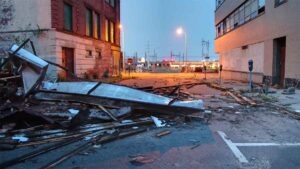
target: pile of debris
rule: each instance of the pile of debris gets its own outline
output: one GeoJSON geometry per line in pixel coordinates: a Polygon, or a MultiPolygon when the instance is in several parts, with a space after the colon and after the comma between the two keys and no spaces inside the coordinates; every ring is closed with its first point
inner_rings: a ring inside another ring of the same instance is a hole
{"type": "MultiPolygon", "coordinates": [[[[154,93],[163,94],[159,92],[152,93],[124,86],[97,82],[82,81],[80,82],[56,82],[44,81],[46,74],[49,65],[54,65],[67,70],[61,66],[38,57],[32,44],[33,53],[23,48],[25,44],[32,41],[28,40],[21,45],[13,45],[8,52],[9,56],[5,60],[0,66],[1,73],[0,82],[0,100],[1,104],[0,109],[0,149],[6,151],[28,146],[34,146],[48,143],[52,144],[1,163],[0,168],[5,168],[33,158],[76,142],[84,142],[80,146],[42,167],[43,168],[51,168],[79,153],[87,150],[96,145],[102,144],[159,127],[169,126],[195,119],[207,121],[211,116],[204,113],[202,100],[183,100],[184,97],[166,97],[154,93]]],[[[168,96],[175,95],[179,88],[175,87],[168,96]]],[[[171,133],[167,131],[158,134],[157,138],[171,133]]]]}

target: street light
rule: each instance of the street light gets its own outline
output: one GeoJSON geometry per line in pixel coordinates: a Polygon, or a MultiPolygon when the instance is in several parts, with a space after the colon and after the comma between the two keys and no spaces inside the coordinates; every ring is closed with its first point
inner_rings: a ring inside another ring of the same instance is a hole
{"type": "Polygon", "coordinates": [[[181,27],[179,27],[179,29],[178,27],[176,31],[177,35],[181,36],[183,33],[185,40],[185,59],[184,63],[187,62],[187,35],[186,31],[183,31],[185,30],[181,27]]]}
{"type": "Polygon", "coordinates": [[[125,72],[125,48],[124,43],[125,39],[124,36],[124,32],[123,25],[121,24],[119,24],[119,28],[121,33],[122,40],[122,44],[121,49],[123,53],[123,59],[122,64],[123,62],[122,68],[123,66],[123,72],[125,72]]]}

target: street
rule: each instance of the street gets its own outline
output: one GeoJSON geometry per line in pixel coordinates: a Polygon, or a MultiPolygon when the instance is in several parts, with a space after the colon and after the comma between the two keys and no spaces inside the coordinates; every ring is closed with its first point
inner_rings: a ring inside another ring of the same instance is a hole
{"type": "Polygon", "coordinates": [[[300,169],[300,42],[300,0],[0,0],[0,169],[300,169]]]}
{"type": "MultiPolygon", "coordinates": [[[[223,94],[224,92],[209,87],[205,85],[198,85],[187,90],[196,97],[204,99],[205,109],[212,112],[212,119],[207,123],[200,121],[192,121],[192,123],[185,123],[178,125],[172,125],[156,129],[110,143],[104,144],[100,146],[95,146],[89,150],[71,158],[56,168],[148,168],[205,168],[209,169],[218,168],[268,169],[271,168],[280,169],[284,168],[297,169],[299,165],[300,157],[296,155],[300,153],[300,137],[299,130],[300,126],[299,121],[288,115],[284,114],[281,110],[268,106],[263,102],[259,105],[254,107],[241,105],[237,104],[235,100],[223,94]],[[143,155],[154,160],[153,162],[142,165],[136,165],[130,162],[130,158],[138,155],[143,155]],[[171,134],[158,138],[153,136],[157,133],[165,130],[170,130],[171,134]]],[[[165,74],[159,77],[155,74],[140,74],[132,78],[119,82],[124,85],[132,85],[136,87],[142,87],[149,84],[150,78],[154,85],[173,85],[180,82],[183,83],[199,81],[205,81],[200,78],[194,78],[195,74],[176,74],[177,79],[175,81],[172,74],[165,74]]],[[[50,161],[60,154],[67,151],[83,143],[75,143],[61,150],[57,150],[50,153],[12,167],[13,168],[37,168],[47,161],[50,161]]],[[[230,85],[239,88],[247,87],[247,84],[233,81],[225,81],[224,84],[230,85]]],[[[8,159],[17,152],[1,152],[1,160],[8,159]]],[[[26,147],[16,150],[21,154],[29,149],[35,149],[35,147],[26,147]]],[[[216,81],[217,74],[210,74],[210,81],[216,81]]],[[[203,77],[203,74],[197,74],[196,77],[203,77]]]]}

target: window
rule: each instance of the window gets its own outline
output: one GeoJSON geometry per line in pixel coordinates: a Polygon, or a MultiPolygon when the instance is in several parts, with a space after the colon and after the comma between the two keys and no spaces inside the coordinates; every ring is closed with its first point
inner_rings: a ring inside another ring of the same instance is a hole
{"type": "Polygon", "coordinates": [[[234,29],[234,15],[233,13],[230,17],[230,28],[231,30],[234,29]]]}
{"type": "Polygon", "coordinates": [[[73,27],[72,18],[73,14],[72,13],[72,6],[68,4],[65,3],[64,6],[64,29],[68,31],[72,31],[73,30],[72,25],[73,27]]]}
{"type": "Polygon", "coordinates": [[[250,20],[251,10],[251,5],[249,0],[245,5],[245,21],[249,21],[250,20]]]}
{"type": "Polygon", "coordinates": [[[258,1],[256,0],[252,0],[251,5],[251,19],[255,18],[258,14],[258,1]]]}
{"type": "Polygon", "coordinates": [[[100,39],[100,15],[99,14],[95,14],[94,29],[94,38],[99,39],[100,39]]]}
{"type": "Polygon", "coordinates": [[[235,10],[221,22],[217,25],[216,26],[217,35],[218,37],[223,35],[232,30],[249,21],[255,18],[265,11],[265,0],[248,0],[238,8],[235,10]]]}
{"type": "Polygon", "coordinates": [[[239,24],[238,25],[239,21],[239,10],[237,10],[234,14],[234,27],[237,27],[239,24]]]}
{"type": "Polygon", "coordinates": [[[92,51],[90,50],[86,50],[86,58],[93,58],[92,51]]]}
{"type": "Polygon", "coordinates": [[[277,7],[285,3],[286,2],[288,1],[286,0],[275,0],[275,7],[277,7]]]}
{"type": "Polygon", "coordinates": [[[223,29],[222,34],[224,34],[228,31],[227,30],[226,22],[223,22],[223,29]]]}
{"type": "Polygon", "coordinates": [[[228,17],[226,20],[227,31],[225,32],[229,32],[231,30],[230,27],[230,19],[228,17]]]}
{"type": "Polygon", "coordinates": [[[216,9],[217,9],[222,5],[225,0],[216,0],[216,9]]]}
{"type": "Polygon", "coordinates": [[[96,49],[96,59],[100,59],[98,60],[102,59],[102,50],[100,49],[96,49]]]}
{"type": "Polygon", "coordinates": [[[116,1],[114,0],[105,0],[107,4],[108,3],[110,6],[115,7],[116,3],[116,1]]]}
{"type": "Polygon", "coordinates": [[[111,43],[115,43],[115,23],[111,21],[110,22],[110,41],[111,43]]]}
{"type": "Polygon", "coordinates": [[[107,19],[105,21],[105,40],[108,42],[115,43],[115,23],[107,19]]]}
{"type": "Polygon", "coordinates": [[[105,21],[105,39],[107,42],[111,40],[108,38],[110,38],[109,34],[110,34],[109,24],[109,20],[107,18],[105,21]]]}
{"type": "Polygon", "coordinates": [[[259,5],[258,14],[260,14],[264,12],[265,10],[265,0],[259,0],[259,5]]]}
{"type": "Polygon", "coordinates": [[[245,9],[243,4],[239,9],[239,25],[242,25],[245,21],[245,9]]]}
{"type": "Polygon", "coordinates": [[[91,21],[93,21],[92,17],[93,19],[92,14],[92,10],[88,9],[86,9],[86,36],[93,37],[93,22],[91,21]]]}

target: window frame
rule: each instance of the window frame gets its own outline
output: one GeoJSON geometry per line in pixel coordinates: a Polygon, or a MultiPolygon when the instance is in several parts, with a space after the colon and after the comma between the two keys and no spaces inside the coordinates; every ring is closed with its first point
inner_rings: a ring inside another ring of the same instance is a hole
{"type": "Polygon", "coordinates": [[[108,18],[105,18],[105,40],[106,42],[110,42],[110,22],[108,18]]]}
{"type": "Polygon", "coordinates": [[[115,44],[116,40],[116,35],[115,37],[116,33],[116,25],[114,21],[110,20],[109,23],[110,27],[109,25],[110,31],[110,42],[114,44],[115,44]]]}
{"type": "Polygon", "coordinates": [[[71,4],[64,2],[64,4],[63,11],[64,9],[63,17],[64,15],[63,20],[64,25],[63,28],[64,30],[69,32],[73,32],[73,6],[71,4]],[[69,17],[70,21],[70,29],[68,29],[66,25],[66,19],[65,21],[66,17],[66,14],[65,16],[66,12],[65,10],[66,8],[64,7],[70,7],[71,16],[69,16],[70,18],[69,17]]]}
{"type": "Polygon", "coordinates": [[[94,29],[93,16],[93,10],[87,7],[86,8],[86,14],[85,12],[86,16],[86,30],[85,35],[89,37],[94,37],[94,31],[93,33],[94,29]],[[88,21],[88,12],[90,12],[90,17],[91,17],[88,21]],[[88,27],[89,26],[91,27],[88,27]]]}
{"type": "Polygon", "coordinates": [[[274,7],[276,8],[282,5],[283,4],[284,4],[289,1],[287,0],[282,0],[280,3],[280,0],[274,0],[274,7]]]}
{"type": "Polygon", "coordinates": [[[113,44],[116,44],[116,22],[115,22],[112,20],[108,18],[105,18],[105,41],[113,44]]]}
{"type": "Polygon", "coordinates": [[[106,4],[108,4],[110,7],[115,8],[117,3],[117,1],[115,0],[105,0],[106,4]]]}
{"type": "Polygon", "coordinates": [[[93,30],[94,34],[93,32],[93,37],[97,39],[101,39],[101,17],[99,13],[95,12],[94,13],[94,17],[95,15],[93,22],[94,22],[94,26],[93,26],[94,28],[93,30]]]}
{"type": "Polygon", "coordinates": [[[248,0],[246,1],[234,10],[228,15],[220,22],[215,26],[216,28],[217,33],[215,34],[217,35],[216,39],[247,23],[251,21],[264,14],[265,12],[265,2],[266,0],[262,0],[264,1],[264,3],[262,3],[264,6],[260,6],[260,2],[261,0],[248,0]],[[225,21],[226,22],[227,30],[226,32],[223,31],[219,32],[218,29],[222,24],[223,26],[225,21]],[[255,7],[255,9],[252,8],[255,7]]]}

